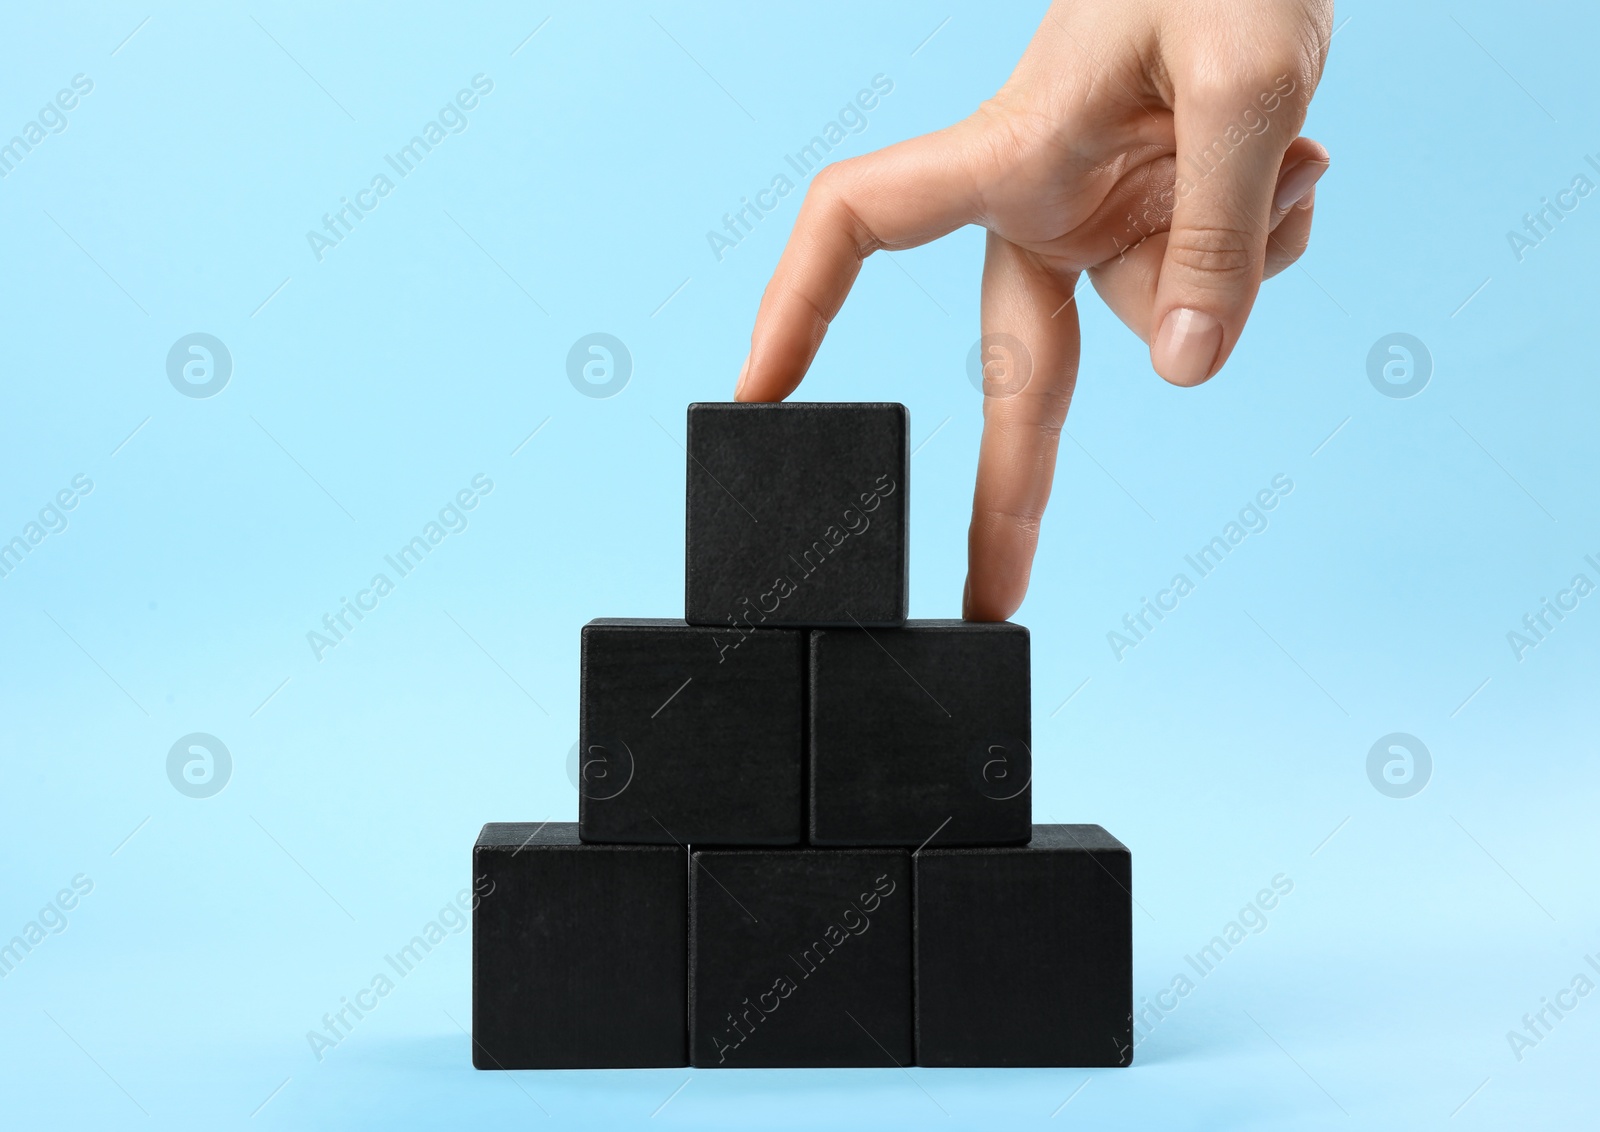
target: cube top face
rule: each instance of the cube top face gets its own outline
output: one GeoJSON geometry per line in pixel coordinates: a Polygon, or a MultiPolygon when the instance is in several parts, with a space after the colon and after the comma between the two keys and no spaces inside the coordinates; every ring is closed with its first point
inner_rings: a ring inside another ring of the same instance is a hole
{"type": "Polygon", "coordinates": [[[568,822],[506,822],[484,824],[474,847],[475,853],[505,850],[517,852],[529,847],[552,848],[580,845],[577,824],[568,822]]]}
{"type": "Polygon", "coordinates": [[[582,632],[581,665],[579,828],[584,841],[647,844],[797,844],[802,836],[804,634],[796,631],[716,629],[657,619],[592,621],[582,632]]]}
{"type": "Polygon", "coordinates": [[[936,852],[954,857],[963,854],[984,854],[1009,853],[1036,856],[1041,853],[1056,851],[1096,854],[1103,860],[1129,855],[1129,848],[1101,826],[1094,824],[1036,824],[1031,827],[1031,840],[1023,844],[1009,845],[956,847],[939,844],[937,840],[925,850],[926,854],[936,852]]]}
{"type": "Polygon", "coordinates": [[[899,625],[907,613],[908,411],[894,403],[790,403],[706,403],[689,405],[687,430],[686,619],[692,624],[727,626],[732,621],[767,627],[899,625]]]}
{"type": "Polygon", "coordinates": [[[690,868],[690,934],[689,1019],[692,1063],[698,1067],[891,1067],[912,1064],[912,894],[909,853],[883,850],[799,850],[743,851],[696,850],[690,868]]]}
{"type": "Polygon", "coordinates": [[[1102,827],[1094,824],[1041,824],[1033,826],[1033,837],[1027,847],[1028,851],[1054,850],[1094,852],[1128,855],[1129,851],[1126,846],[1102,827]]]}
{"type": "Polygon", "coordinates": [[[925,849],[913,861],[916,899],[917,1063],[930,1066],[1123,1066],[1132,1059],[1131,856],[1126,847],[1098,826],[1036,826],[1030,845],[987,849],[925,849]]]}
{"type": "Polygon", "coordinates": [[[1010,623],[915,620],[896,630],[828,629],[811,633],[809,723],[809,842],[819,845],[983,845],[1027,843],[1031,834],[1031,688],[1029,631],[1010,623]]]}
{"type": "Polygon", "coordinates": [[[686,1001],[687,852],[675,847],[582,845],[574,823],[492,823],[484,827],[473,853],[473,1055],[476,1068],[614,1068],[680,1066],[687,1064],[686,1001]]]}

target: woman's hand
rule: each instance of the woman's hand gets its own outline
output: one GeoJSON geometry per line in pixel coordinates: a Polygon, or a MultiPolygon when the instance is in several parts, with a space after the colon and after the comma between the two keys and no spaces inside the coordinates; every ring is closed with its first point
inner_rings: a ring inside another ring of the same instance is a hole
{"type": "Polygon", "coordinates": [[[982,334],[1013,352],[1006,373],[985,382],[984,428],[973,507],[963,617],[1005,620],[1023,601],[1079,360],[1079,325],[1073,293],[1083,271],[1119,318],[1150,345],[1154,370],[1174,385],[1195,386],[1217,373],[1237,343],[1262,280],[1296,261],[1310,240],[1314,184],[1329,165],[1326,150],[1298,134],[1326,58],[1333,8],[1328,0],[1056,0],[1006,85],[971,116],[949,128],[830,166],[814,179],[759,310],[736,400],[780,401],[797,388],[868,254],[924,244],[968,223],[988,229],[981,307],[982,334]]]}

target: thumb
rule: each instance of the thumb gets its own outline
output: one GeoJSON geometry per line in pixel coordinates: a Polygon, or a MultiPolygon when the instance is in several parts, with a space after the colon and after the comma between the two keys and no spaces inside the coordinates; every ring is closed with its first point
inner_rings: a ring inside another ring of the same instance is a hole
{"type": "MultiPolygon", "coordinates": [[[[1206,381],[1221,368],[1240,337],[1263,277],[1266,250],[1282,160],[1301,123],[1305,107],[1293,73],[1285,73],[1274,79],[1194,85],[1178,90],[1175,109],[1177,165],[1173,219],[1159,279],[1152,321],[1151,360],[1160,376],[1182,387],[1206,381]]],[[[1305,193],[1327,163],[1310,166],[1291,165],[1283,170],[1283,191],[1305,193]]]]}

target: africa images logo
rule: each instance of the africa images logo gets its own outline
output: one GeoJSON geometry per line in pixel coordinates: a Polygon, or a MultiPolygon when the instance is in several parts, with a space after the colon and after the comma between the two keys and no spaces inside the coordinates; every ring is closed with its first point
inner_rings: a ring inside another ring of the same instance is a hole
{"type": "Polygon", "coordinates": [[[177,391],[187,397],[201,399],[212,397],[224,389],[231,378],[233,361],[230,351],[222,341],[210,333],[196,332],[185,335],[174,342],[167,355],[166,370],[170,382],[177,391]]]}
{"type": "Polygon", "coordinates": [[[166,765],[167,776],[174,789],[189,798],[198,799],[210,798],[223,790],[231,778],[233,763],[231,753],[223,742],[215,736],[200,731],[183,736],[175,741],[169,750],[166,765]]]}

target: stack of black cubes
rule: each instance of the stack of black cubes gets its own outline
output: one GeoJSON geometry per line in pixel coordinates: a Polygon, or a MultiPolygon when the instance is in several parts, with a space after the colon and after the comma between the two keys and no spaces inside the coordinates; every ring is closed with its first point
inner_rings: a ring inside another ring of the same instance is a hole
{"type": "Polygon", "coordinates": [[[1131,875],[1129,850],[1098,825],[1032,825],[1030,635],[1018,624],[908,619],[908,413],[902,404],[712,404],[688,407],[686,618],[594,620],[582,629],[579,822],[486,824],[474,848],[473,1059],[478,1068],[1045,1066],[1117,1066],[1131,1063],[1131,875]]]}

